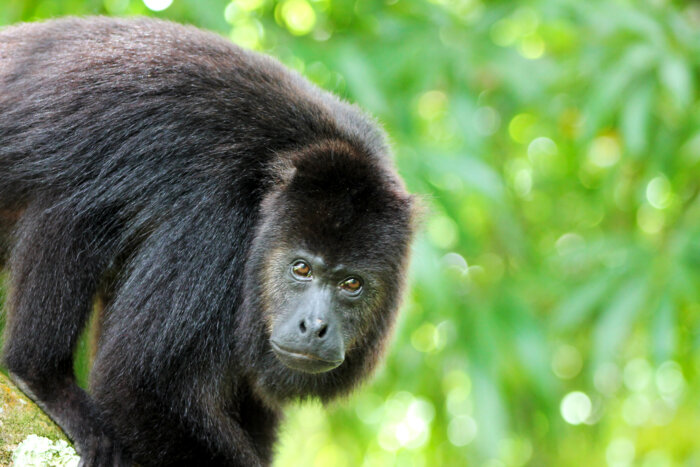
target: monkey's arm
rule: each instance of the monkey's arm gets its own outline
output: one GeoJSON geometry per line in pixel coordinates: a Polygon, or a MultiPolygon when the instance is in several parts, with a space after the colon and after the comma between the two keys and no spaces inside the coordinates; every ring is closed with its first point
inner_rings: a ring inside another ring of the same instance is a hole
{"type": "Polygon", "coordinates": [[[95,459],[122,465],[128,464],[127,457],[113,440],[107,422],[101,419],[91,397],[77,385],[73,373],[73,354],[80,332],[89,316],[100,272],[103,268],[103,256],[107,256],[110,246],[92,230],[92,226],[99,225],[102,232],[109,232],[112,224],[102,213],[86,210],[80,211],[69,202],[53,206],[36,200],[26,208],[16,232],[17,242],[13,251],[13,295],[9,303],[10,317],[6,330],[5,361],[13,381],[51,417],[70,437],[81,456],[88,457],[95,455],[95,459]]]}
{"type": "Polygon", "coordinates": [[[242,379],[242,374],[238,371],[232,372],[225,361],[207,362],[196,358],[198,364],[180,368],[177,372],[179,383],[169,387],[175,392],[165,397],[188,433],[192,433],[198,442],[206,446],[208,452],[215,453],[214,464],[230,466],[266,466],[271,464],[273,456],[273,448],[281,415],[279,411],[265,405],[242,379]]]}
{"type": "MultiPolygon", "coordinates": [[[[135,449],[134,456],[140,459],[150,459],[146,465],[157,465],[172,458],[171,454],[176,453],[184,465],[203,464],[214,466],[265,466],[271,463],[273,437],[265,434],[275,430],[277,419],[269,410],[248,407],[244,409],[232,408],[230,402],[237,403],[229,390],[219,390],[224,386],[212,381],[203,374],[210,372],[200,366],[197,370],[170,372],[153,378],[161,385],[145,390],[141,377],[131,367],[131,373],[125,368],[109,372],[104,379],[100,378],[93,389],[98,404],[103,411],[103,415],[114,423],[119,437],[126,440],[138,439],[138,443],[128,442],[135,449]],[[161,459],[159,453],[168,454],[161,459]]],[[[161,372],[161,368],[156,368],[150,374],[161,372]]],[[[239,401],[247,406],[247,400],[239,401]]]]}
{"type": "Polygon", "coordinates": [[[219,453],[223,465],[250,466],[261,467],[270,464],[270,455],[260,451],[267,451],[266,447],[260,446],[259,440],[254,441],[251,434],[246,431],[239,418],[226,409],[220,401],[210,395],[203,395],[187,413],[185,417],[185,423],[189,424],[194,434],[214,452],[219,453]]]}

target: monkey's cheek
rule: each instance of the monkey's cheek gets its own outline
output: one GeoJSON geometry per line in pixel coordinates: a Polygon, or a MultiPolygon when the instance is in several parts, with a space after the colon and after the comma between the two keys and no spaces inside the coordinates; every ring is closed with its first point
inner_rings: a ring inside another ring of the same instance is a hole
{"type": "Polygon", "coordinates": [[[294,370],[306,373],[314,374],[326,372],[338,367],[343,363],[344,358],[337,360],[330,361],[308,354],[295,352],[281,347],[273,341],[270,341],[271,345],[276,357],[287,367],[294,370]]]}

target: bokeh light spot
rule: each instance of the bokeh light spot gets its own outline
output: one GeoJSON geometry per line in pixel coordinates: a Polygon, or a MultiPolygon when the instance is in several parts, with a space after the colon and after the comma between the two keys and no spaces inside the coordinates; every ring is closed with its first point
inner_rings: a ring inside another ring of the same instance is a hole
{"type": "Polygon", "coordinates": [[[623,373],[623,380],[627,388],[633,391],[641,391],[645,389],[651,380],[652,374],[652,370],[650,364],[644,359],[638,358],[630,361],[626,364],[623,373]]]}
{"type": "Polygon", "coordinates": [[[436,350],[439,344],[439,337],[436,326],[431,323],[425,323],[414,331],[411,336],[411,343],[416,350],[426,353],[436,350]]]}
{"type": "Polygon", "coordinates": [[[514,178],[513,183],[515,191],[520,197],[526,197],[531,191],[533,182],[532,177],[532,170],[529,168],[523,168],[518,170],[514,178]]]}
{"type": "Polygon", "coordinates": [[[171,6],[173,0],[143,0],[144,5],[151,11],[162,11],[166,9],[171,6]]]}
{"type": "Polygon", "coordinates": [[[448,438],[451,443],[456,446],[465,446],[472,442],[476,436],[478,431],[478,427],[476,421],[471,417],[467,415],[461,415],[456,417],[455,417],[449,422],[448,429],[448,438]]]}
{"type": "Polygon", "coordinates": [[[495,44],[504,47],[510,46],[517,41],[520,33],[516,24],[510,18],[505,18],[496,22],[491,26],[490,33],[491,38],[495,44]]]}
{"type": "Polygon", "coordinates": [[[471,399],[469,396],[470,387],[464,386],[453,388],[448,394],[446,400],[446,406],[447,410],[452,416],[467,415],[471,415],[473,410],[473,404],[471,399]]]}
{"type": "Polygon", "coordinates": [[[534,164],[541,166],[551,165],[552,161],[552,158],[557,155],[558,151],[556,143],[551,139],[547,137],[538,137],[531,141],[527,150],[529,160],[534,164]]]}
{"type": "Polygon", "coordinates": [[[621,149],[620,144],[617,138],[610,136],[601,136],[593,140],[588,151],[588,158],[591,163],[600,168],[605,168],[613,166],[620,160],[621,154],[621,149]]]}
{"type": "Polygon", "coordinates": [[[666,361],[656,370],[655,381],[660,394],[665,397],[674,399],[679,397],[682,393],[685,387],[685,381],[682,370],[679,364],[673,361],[666,361]]]}
{"type": "Polygon", "coordinates": [[[585,245],[585,240],[581,235],[572,232],[568,232],[560,236],[557,240],[555,246],[559,255],[565,256],[582,249],[585,245]]]}
{"type": "Polygon", "coordinates": [[[552,361],[552,369],[556,376],[562,379],[571,379],[578,375],[582,369],[583,363],[582,356],[576,347],[569,345],[560,345],[554,354],[552,361]]]}
{"type": "Polygon", "coordinates": [[[230,34],[231,40],[242,47],[257,50],[261,48],[261,42],[264,32],[262,25],[258,20],[250,18],[241,21],[237,21],[230,34]]]}
{"type": "Polygon", "coordinates": [[[129,0],[104,0],[103,4],[108,13],[114,15],[118,15],[122,14],[126,12],[129,6],[129,0]]]}
{"type": "Polygon", "coordinates": [[[316,13],[309,3],[305,0],[288,0],[278,6],[280,9],[280,14],[288,30],[295,35],[304,35],[309,33],[313,28],[316,23],[316,13]]]}
{"type": "Polygon", "coordinates": [[[458,253],[454,252],[450,252],[442,257],[442,263],[447,270],[454,271],[460,275],[464,275],[467,274],[469,266],[466,260],[463,256],[458,253]]]}
{"type": "Polygon", "coordinates": [[[665,176],[659,175],[649,182],[646,189],[646,196],[649,204],[658,209],[664,209],[670,205],[671,197],[671,184],[665,176]]]}
{"type": "Polygon", "coordinates": [[[437,119],[445,113],[447,108],[447,97],[444,92],[436,90],[432,90],[423,94],[418,101],[418,113],[421,118],[428,121],[437,119]]]}
{"type": "Polygon", "coordinates": [[[441,248],[448,249],[452,247],[456,244],[458,237],[458,228],[455,222],[450,218],[446,216],[433,216],[427,224],[427,231],[431,241],[437,246],[441,248]]]}
{"type": "Polygon", "coordinates": [[[234,2],[230,2],[226,7],[224,11],[224,19],[230,24],[234,24],[239,17],[243,16],[240,7],[234,2]]]}
{"type": "Polygon", "coordinates": [[[577,390],[566,395],[562,400],[560,407],[560,411],[563,418],[568,424],[577,425],[584,423],[591,414],[592,408],[592,404],[590,398],[584,393],[577,390]]]}
{"type": "Polygon", "coordinates": [[[459,370],[451,370],[444,376],[442,381],[444,389],[447,392],[457,388],[465,388],[467,394],[471,389],[471,380],[469,376],[465,371],[459,370]]]}
{"type": "Polygon", "coordinates": [[[525,144],[531,139],[530,136],[537,121],[537,118],[533,115],[526,113],[522,113],[513,117],[509,124],[508,131],[512,139],[518,143],[525,144]]]}
{"type": "Polygon", "coordinates": [[[531,34],[522,38],[519,44],[518,50],[523,57],[533,60],[542,57],[545,51],[545,41],[537,34],[531,34]]]}
{"type": "Polygon", "coordinates": [[[378,441],[383,450],[393,452],[403,447],[413,449],[421,447],[430,439],[430,424],[435,414],[434,406],[425,399],[413,397],[410,393],[401,392],[396,394],[385,403],[385,410],[386,416],[379,433],[378,441]]]}

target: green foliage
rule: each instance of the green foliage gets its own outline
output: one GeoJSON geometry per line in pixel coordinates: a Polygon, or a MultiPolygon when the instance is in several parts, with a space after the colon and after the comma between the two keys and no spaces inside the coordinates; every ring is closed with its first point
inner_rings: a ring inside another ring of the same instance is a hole
{"type": "Polygon", "coordinates": [[[696,465],[699,461],[700,407],[697,402],[700,366],[700,104],[696,95],[700,62],[700,7],[693,2],[536,0],[521,2],[466,0],[175,0],[164,12],[152,13],[141,0],[24,0],[0,8],[1,24],[67,14],[151,14],[214,29],[244,46],[270,53],[312,80],[374,113],[392,136],[401,173],[412,191],[422,194],[429,209],[414,254],[410,292],[388,360],[375,379],[349,401],[325,411],[312,403],[292,409],[283,431],[277,465],[605,465],[696,465]]]}

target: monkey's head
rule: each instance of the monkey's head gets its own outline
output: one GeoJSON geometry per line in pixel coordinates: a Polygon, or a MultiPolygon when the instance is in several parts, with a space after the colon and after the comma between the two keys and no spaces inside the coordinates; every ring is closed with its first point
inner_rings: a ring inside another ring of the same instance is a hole
{"type": "MultiPolygon", "coordinates": [[[[305,149],[288,158],[285,167],[275,167],[278,183],[262,203],[260,220],[246,272],[248,281],[246,315],[249,320],[258,320],[258,336],[239,336],[238,342],[243,342],[250,357],[254,387],[264,399],[278,401],[303,396],[319,396],[326,399],[348,391],[373,369],[390,335],[400,301],[413,227],[413,200],[386,159],[362,154],[356,147],[340,142],[325,142],[305,149]]],[[[238,328],[250,331],[252,322],[238,328]]]]}

